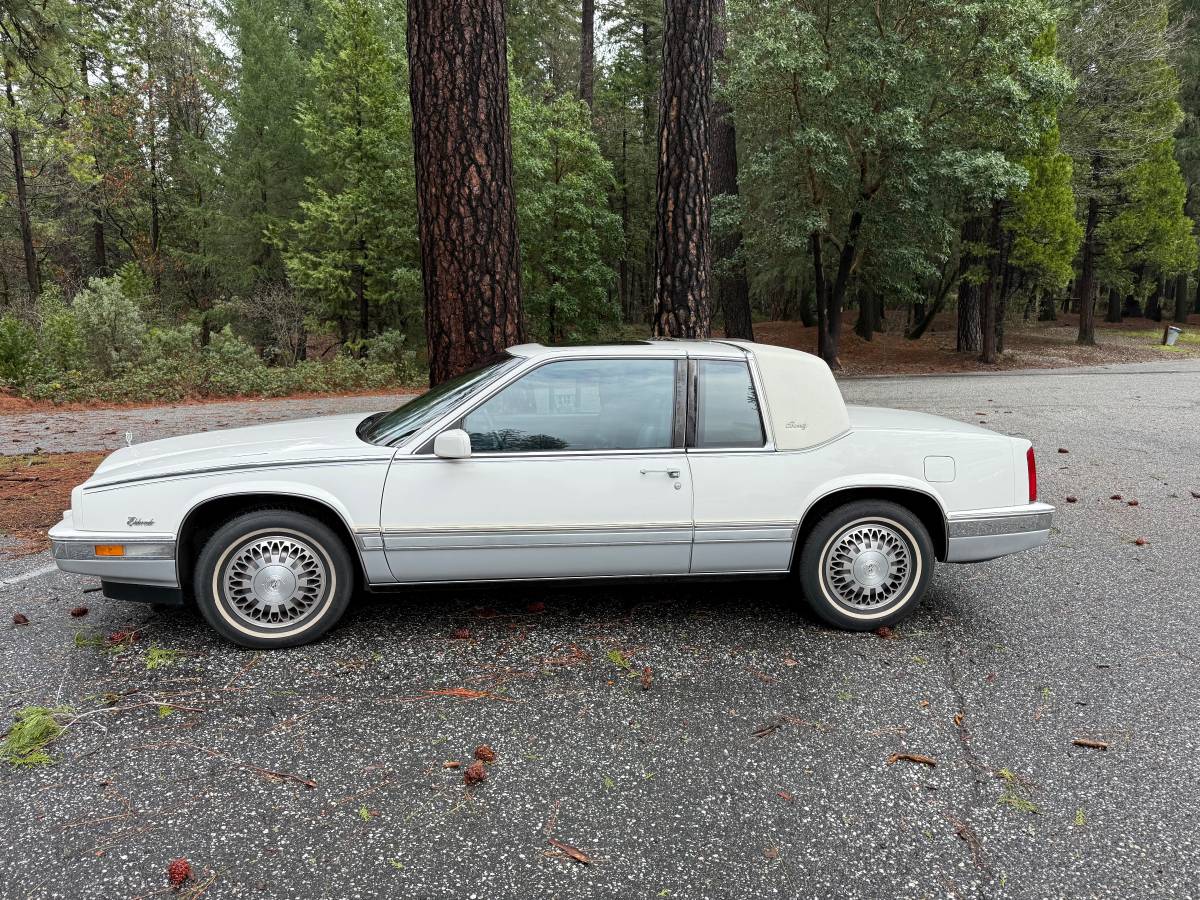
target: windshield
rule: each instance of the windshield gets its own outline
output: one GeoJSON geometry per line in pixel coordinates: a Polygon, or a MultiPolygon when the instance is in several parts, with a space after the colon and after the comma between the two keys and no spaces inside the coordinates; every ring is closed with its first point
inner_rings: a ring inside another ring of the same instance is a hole
{"type": "Polygon", "coordinates": [[[396,445],[450,411],[477,391],[519,363],[518,358],[505,354],[490,363],[446,381],[395,410],[366,420],[360,428],[359,435],[363,440],[377,444],[396,445]]]}

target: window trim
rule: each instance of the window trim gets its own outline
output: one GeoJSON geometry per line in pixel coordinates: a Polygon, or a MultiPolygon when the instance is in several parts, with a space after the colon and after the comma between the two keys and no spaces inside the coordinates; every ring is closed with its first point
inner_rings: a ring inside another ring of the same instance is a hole
{"type": "Polygon", "coordinates": [[[770,416],[765,414],[766,399],[753,354],[748,352],[739,360],[747,366],[758,403],[758,416],[765,442],[761,446],[749,447],[696,447],[698,420],[698,383],[699,361],[726,362],[739,362],[728,357],[704,356],[688,357],[688,412],[686,452],[690,454],[715,454],[775,452],[775,445],[770,423],[770,416]]]}
{"type": "Polygon", "coordinates": [[[511,385],[547,365],[566,362],[611,360],[671,362],[674,366],[672,443],[670,447],[646,449],[610,449],[491,452],[472,452],[471,459],[499,460],[506,459],[600,456],[643,456],[685,452],[683,424],[680,420],[680,411],[686,409],[686,397],[680,396],[687,386],[683,373],[688,361],[685,357],[635,354],[622,354],[587,356],[572,354],[539,359],[534,365],[518,368],[512,377],[490,386],[492,389],[452,413],[445,419],[433,425],[431,431],[418,437],[414,450],[407,454],[408,458],[428,458],[433,456],[433,444],[437,435],[450,428],[461,428],[466,417],[511,385]]]}

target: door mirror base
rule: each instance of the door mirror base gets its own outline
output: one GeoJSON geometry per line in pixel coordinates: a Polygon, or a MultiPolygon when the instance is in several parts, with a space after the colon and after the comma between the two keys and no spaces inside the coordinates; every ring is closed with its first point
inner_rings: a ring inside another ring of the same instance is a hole
{"type": "Polygon", "coordinates": [[[466,459],[471,457],[472,451],[470,437],[463,429],[450,429],[437,435],[434,441],[433,452],[437,457],[445,459],[466,459]]]}

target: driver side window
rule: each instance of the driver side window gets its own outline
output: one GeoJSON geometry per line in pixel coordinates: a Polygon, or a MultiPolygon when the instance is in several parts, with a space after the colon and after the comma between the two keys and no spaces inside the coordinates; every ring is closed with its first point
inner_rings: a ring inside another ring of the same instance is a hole
{"type": "Polygon", "coordinates": [[[464,418],[462,427],[470,436],[473,453],[667,449],[673,447],[676,379],[676,362],[665,359],[579,359],[550,363],[536,369],[482,404],[464,418]]]}

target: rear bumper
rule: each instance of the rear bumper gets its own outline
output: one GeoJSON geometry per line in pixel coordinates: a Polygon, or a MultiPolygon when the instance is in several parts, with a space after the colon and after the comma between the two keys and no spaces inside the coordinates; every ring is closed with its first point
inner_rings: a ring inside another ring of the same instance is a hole
{"type": "Polygon", "coordinates": [[[179,588],[176,564],[176,537],[169,534],[143,534],[90,532],[74,529],[68,515],[50,530],[52,557],[60,570],[70,573],[98,577],[107,583],[141,585],[162,588],[179,588]],[[97,545],[121,545],[125,555],[119,557],[105,557],[96,555],[97,545]]]}
{"type": "Polygon", "coordinates": [[[975,511],[949,515],[948,520],[948,543],[946,561],[954,563],[981,562],[1043,546],[1048,542],[1055,507],[1041,502],[1019,507],[975,511]]]}

